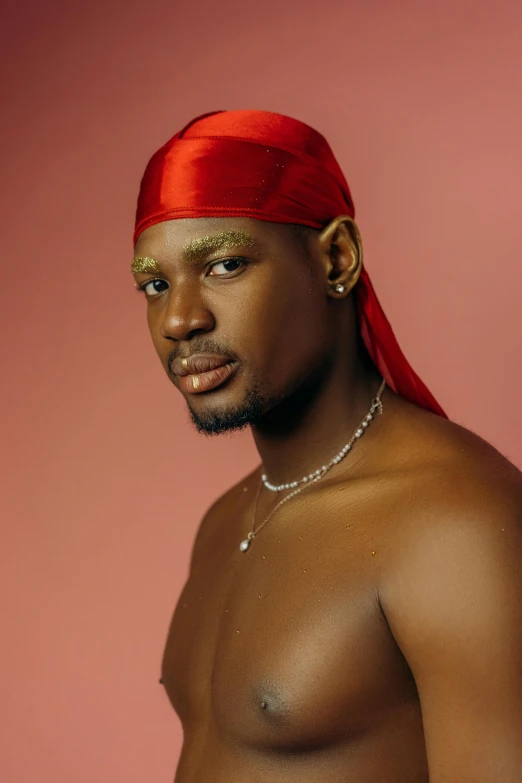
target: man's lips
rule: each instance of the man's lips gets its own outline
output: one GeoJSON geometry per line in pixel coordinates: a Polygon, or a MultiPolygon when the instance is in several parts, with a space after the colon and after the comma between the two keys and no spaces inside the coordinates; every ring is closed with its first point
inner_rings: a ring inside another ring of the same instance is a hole
{"type": "Polygon", "coordinates": [[[230,356],[210,353],[195,353],[186,358],[178,357],[172,362],[171,367],[173,373],[181,377],[191,374],[202,374],[223,366],[233,361],[230,356]]]}
{"type": "Polygon", "coordinates": [[[185,358],[178,357],[172,362],[171,367],[172,372],[179,377],[179,387],[183,393],[199,393],[215,389],[223,383],[236,371],[238,364],[228,356],[223,355],[198,353],[185,358]]]}

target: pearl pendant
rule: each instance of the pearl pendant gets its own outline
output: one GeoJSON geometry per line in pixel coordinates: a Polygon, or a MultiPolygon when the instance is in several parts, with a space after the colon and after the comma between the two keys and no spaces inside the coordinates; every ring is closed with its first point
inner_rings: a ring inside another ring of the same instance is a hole
{"type": "Polygon", "coordinates": [[[240,543],[239,548],[241,552],[246,552],[249,548],[252,541],[254,537],[254,533],[250,532],[247,537],[248,538],[244,540],[240,543]]]}

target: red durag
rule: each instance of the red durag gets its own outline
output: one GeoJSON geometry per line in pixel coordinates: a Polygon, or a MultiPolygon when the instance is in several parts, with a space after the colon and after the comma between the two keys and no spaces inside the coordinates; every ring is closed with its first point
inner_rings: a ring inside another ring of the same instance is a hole
{"type": "MultiPolygon", "coordinates": [[[[142,180],[138,201],[134,241],[144,229],[158,222],[179,218],[214,217],[246,217],[274,222],[299,224],[321,229],[335,217],[344,213],[354,217],[355,210],[347,182],[326,140],[315,130],[299,121],[272,112],[240,110],[208,113],[194,119],[156,152],[149,162],[142,180]]],[[[364,342],[378,370],[393,390],[415,404],[442,416],[446,415],[433,396],[408,363],[378,300],[367,271],[364,267],[355,288],[359,328],[364,342]]]]}

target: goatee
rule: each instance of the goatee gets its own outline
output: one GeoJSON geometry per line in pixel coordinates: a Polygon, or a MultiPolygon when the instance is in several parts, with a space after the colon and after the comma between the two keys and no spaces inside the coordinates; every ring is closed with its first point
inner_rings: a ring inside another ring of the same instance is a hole
{"type": "Polygon", "coordinates": [[[199,433],[211,436],[229,432],[238,431],[255,424],[266,411],[268,407],[268,401],[256,390],[251,390],[242,404],[226,410],[198,413],[188,406],[189,415],[195,427],[199,433]]]}

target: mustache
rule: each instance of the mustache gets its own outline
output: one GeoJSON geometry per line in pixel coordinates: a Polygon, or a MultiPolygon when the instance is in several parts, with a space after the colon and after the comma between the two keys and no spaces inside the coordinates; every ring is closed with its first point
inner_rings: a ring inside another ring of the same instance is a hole
{"type": "Polygon", "coordinates": [[[167,366],[172,373],[171,366],[173,361],[179,357],[187,357],[195,353],[208,353],[228,356],[233,360],[238,361],[239,359],[236,353],[225,342],[217,341],[211,338],[203,338],[195,338],[189,345],[189,350],[183,350],[180,345],[172,349],[167,356],[167,366]]]}

